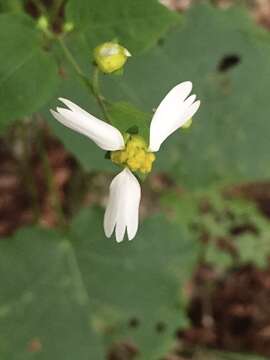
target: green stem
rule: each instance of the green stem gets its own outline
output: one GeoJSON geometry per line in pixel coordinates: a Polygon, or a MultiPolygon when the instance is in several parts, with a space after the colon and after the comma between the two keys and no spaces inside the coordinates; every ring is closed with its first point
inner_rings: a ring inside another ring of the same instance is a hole
{"type": "Polygon", "coordinates": [[[65,0],[54,0],[50,10],[50,20],[52,24],[53,24],[56,19],[62,5],[64,1],[65,0]]]}
{"type": "Polygon", "coordinates": [[[93,73],[93,80],[92,84],[94,96],[95,96],[98,103],[102,111],[104,116],[107,120],[107,121],[111,123],[110,115],[109,114],[107,110],[104,97],[101,95],[99,81],[99,72],[100,74],[98,67],[95,65],[93,73]]]}
{"type": "Polygon", "coordinates": [[[79,76],[81,78],[85,81],[85,76],[82,70],[79,65],[76,61],[69,49],[67,47],[63,39],[64,38],[58,37],[58,41],[66,57],[66,58],[73,67],[76,72],[79,76]]]}
{"type": "Polygon", "coordinates": [[[47,16],[48,14],[48,12],[46,8],[42,2],[41,0],[32,0],[34,4],[40,13],[40,15],[44,15],[47,16]]]}
{"type": "Polygon", "coordinates": [[[92,83],[84,73],[80,66],[77,62],[61,37],[57,37],[58,41],[66,57],[66,58],[72,66],[79,77],[84,84],[90,91],[91,95],[93,95],[95,98],[105,118],[109,123],[111,122],[109,114],[107,110],[104,97],[101,95],[99,85],[99,70],[95,65],[93,76],[93,81],[92,83]]]}

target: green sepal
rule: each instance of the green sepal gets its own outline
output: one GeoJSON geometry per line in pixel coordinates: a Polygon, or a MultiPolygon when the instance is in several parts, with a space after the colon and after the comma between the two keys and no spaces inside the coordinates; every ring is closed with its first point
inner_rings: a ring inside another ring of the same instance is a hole
{"type": "Polygon", "coordinates": [[[140,172],[136,172],[134,173],[133,173],[140,182],[144,182],[146,179],[148,175],[149,174],[144,174],[140,172]]]}
{"type": "Polygon", "coordinates": [[[110,151],[106,151],[105,156],[104,154],[104,159],[110,160],[111,158],[111,152],[110,151]]]}
{"type": "Polygon", "coordinates": [[[139,133],[139,129],[137,125],[134,125],[127,129],[127,133],[131,135],[137,135],[139,133]]]}
{"type": "Polygon", "coordinates": [[[124,68],[123,67],[115,71],[108,75],[123,76],[124,72],[124,68]]]}

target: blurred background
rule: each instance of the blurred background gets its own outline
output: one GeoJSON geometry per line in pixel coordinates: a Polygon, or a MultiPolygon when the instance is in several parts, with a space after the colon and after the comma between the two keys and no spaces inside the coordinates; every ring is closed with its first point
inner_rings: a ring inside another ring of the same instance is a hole
{"type": "Polygon", "coordinates": [[[270,159],[269,144],[270,128],[269,113],[270,65],[270,0],[241,1],[138,0],[0,0],[0,336],[0,360],[56,359],[75,360],[257,360],[270,359],[270,159]],[[133,125],[143,126],[147,134],[152,113],[167,92],[176,84],[189,79],[202,103],[189,128],[177,130],[160,150],[152,172],[142,184],[139,231],[135,239],[117,244],[114,238],[105,239],[102,224],[110,182],[119,169],[88,139],[60,125],[52,117],[48,109],[58,106],[58,97],[68,98],[99,118],[103,117],[96,98],[89,91],[85,79],[91,80],[95,69],[93,51],[97,45],[110,40],[117,41],[132,53],[121,74],[100,74],[99,87],[113,122],[123,131],[133,125]]]}

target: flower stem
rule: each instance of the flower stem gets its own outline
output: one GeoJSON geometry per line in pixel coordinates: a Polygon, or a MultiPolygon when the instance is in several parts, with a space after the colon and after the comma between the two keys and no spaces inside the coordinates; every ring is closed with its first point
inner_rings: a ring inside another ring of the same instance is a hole
{"type": "Polygon", "coordinates": [[[50,17],[51,23],[55,23],[54,22],[56,19],[62,5],[64,1],[62,0],[54,0],[52,6],[51,4],[50,15],[49,13],[50,17]]]}
{"type": "Polygon", "coordinates": [[[107,110],[104,97],[101,95],[99,81],[99,73],[100,73],[98,68],[95,64],[93,74],[93,79],[92,86],[94,95],[99,105],[102,110],[103,114],[107,120],[107,121],[111,123],[110,115],[109,114],[107,110]]]}
{"type": "Polygon", "coordinates": [[[76,72],[80,77],[84,79],[85,77],[85,76],[82,70],[79,65],[76,61],[72,54],[66,45],[62,37],[57,37],[58,41],[66,57],[66,58],[73,67],[76,72]]]}
{"type": "Polygon", "coordinates": [[[103,96],[102,96],[100,92],[99,81],[99,70],[95,65],[93,76],[93,82],[85,75],[83,71],[66,45],[62,37],[57,37],[58,41],[68,61],[72,66],[79,77],[84,84],[90,91],[91,95],[93,95],[95,98],[106,120],[110,123],[110,117],[106,107],[105,100],[103,96]]]}
{"type": "Polygon", "coordinates": [[[41,0],[32,0],[35,6],[41,15],[42,15],[42,14],[46,16],[47,14],[48,16],[48,12],[45,6],[41,0]]]}

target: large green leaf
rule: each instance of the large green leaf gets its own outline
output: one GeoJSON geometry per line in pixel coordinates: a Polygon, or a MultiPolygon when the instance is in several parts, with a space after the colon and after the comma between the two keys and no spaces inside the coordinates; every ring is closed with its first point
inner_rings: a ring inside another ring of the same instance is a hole
{"type": "Polygon", "coordinates": [[[0,0],[0,12],[13,12],[17,13],[23,11],[23,5],[24,5],[22,1],[20,0],[0,0]]]}
{"type": "Polygon", "coordinates": [[[179,21],[179,16],[175,13],[171,12],[154,0],[139,0],[135,1],[131,0],[116,0],[112,1],[108,0],[101,2],[98,0],[70,0],[67,6],[67,19],[75,24],[76,35],[84,39],[85,44],[88,48],[89,54],[92,49],[100,43],[116,39],[131,51],[136,53],[155,44],[157,41],[168,29],[179,21]]]}
{"type": "Polygon", "coordinates": [[[210,182],[219,181],[252,180],[270,177],[269,156],[269,135],[270,131],[268,90],[270,86],[270,38],[269,34],[257,28],[242,10],[235,8],[224,11],[204,4],[195,7],[186,15],[184,25],[172,34],[171,32],[166,40],[149,53],[131,60],[122,79],[104,77],[107,95],[117,101],[125,98],[146,112],[156,107],[169,89],[181,81],[192,80],[194,84],[194,91],[202,101],[201,107],[195,116],[192,127],[188,130],[178,131],[166,141],[158,154],[156,169],[166,170],[181,182],[195,186],[204,186],[210,182]],[[235,63],[234,67],[226,68],[226,63],[235,63]]]}
{"type": "Polygon", "coordinates": [[[9,121],[18,117],[30,115],[44,104],[53,96],[58,84],[58,79],[56,63],[42,47],[41,39],[38,31],[35,27],[35,23],[29,18],[23,15],[2,14],[0,17],[0,41],[1,45],[0,60],[0,128],[9,123],[9,121]]]}
{"type": "Polygon", "coordinates": [[[99,342],[90,327],[90,312],[87,293],[81,283],[81,278],[70,242],[61,235],[54,232],[34,228],[26,230],[21,230],[14,238],[1,241],[0,248],[0,274],[1,282],[0,305],[0,357],[4,360],[13,360],[40,359],[44,360],[55,359],[75,360],[104,359],[99,342]]]}
{"type": "Polygon", "coordinates": [[[37,359],[47,360],[56,358],[68,360],[105,359],[100,350],[101,338],[107,351],[112,343],[131,341],[137,346],[140,352],[139,359],[156,360],[172,347],[175,329],[186,324],[183,289],[190,277],[197,258],[197,245],[188,235],[184,227],[169,222],[159,216],[146,221],[142,224],[137,237],[132,242],[126,241],[118,245],[114,239],[106,239],[103,233],[102,224],[103,213],[98,210],[85,210],[74,220],[70,232],[65,235],[35,228],[21,231],[12,239],[0,243],[0,278],[2,290],[0,296],[0,354],[2,360],[29,359],[35,355],[37,359]],[[94,334],[99,334],[99,341],[94,334]]]}
{"type": "Polygon", "coordinates": [[[104,239],[100,217],[95,213],[90,214],[87,210],[74,222],[72,236],[75,241],[75,249],[89,293],[95,294],[93,304],[97,324],[102,327],[108,341],[131,339],[139,348],[142,359],[156,359],[163,355],[174,342],[174,333],[177,327],[186,325],[186,318],[183,309],[183,287],[190,275],[198,254],[197,243],[192,240],[182,226],[170,223],[159,216],[148,220],[143,223],[135,240],[131,242],[126,241],[119,245],[113,240],[104,239]],[[129,323],[135,318],[139,324],[137,328],[130,327],[129,323]],[[158,332],[159,324],[164,324],[166,330],[162,333],[158,332]],[[90,233],[95,233],[96,237],[91,238],[90,233]],[[93,271],[88,270],[90,263],[93,271]]]}

